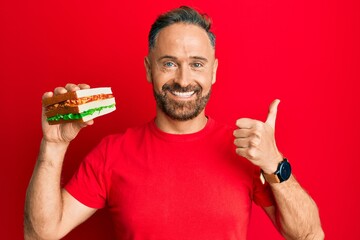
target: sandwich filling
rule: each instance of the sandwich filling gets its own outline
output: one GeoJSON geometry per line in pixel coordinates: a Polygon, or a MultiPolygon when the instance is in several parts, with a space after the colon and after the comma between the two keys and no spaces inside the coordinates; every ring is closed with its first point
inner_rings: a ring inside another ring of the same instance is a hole
{"type": "Polygon", "coordinates": [[[75,99],[68,99],[64,101],[58,102],[45,107],[45,113],[49,122],[67,121],[76,120],[81,120],[86,121],[113,111],[116,109],[115,105],[115,97],[111,94],[95,94],[97,95],[88,96],[75,99]]]}
{"type": "Polygon", "coordinates": [[[90,109],[80,113],[59,114],[56,115],[48,118],[47,119],[48,121],[52,121],[69,120],[75,120],[82,119],[87,116],[92,115],[96,112],[100,112],[105,109],[109,108],[115,108],[115,104],[110,104],[112,105],[98,107],[96,108],[90,109]]]}
{"type": "Polygon", "coordinates": [[[113,98],[113,95],[111,94],[97,94],[99,95],[94,95],[80,98],[76,99],[71,99],[61,102],[50,105],[46,107],[46,112],[48,112],[56,110],[60,108],[67,108],[76,107],[80,105],[88,103],[94,101],[102,100],[106,99],[113,98]]]}

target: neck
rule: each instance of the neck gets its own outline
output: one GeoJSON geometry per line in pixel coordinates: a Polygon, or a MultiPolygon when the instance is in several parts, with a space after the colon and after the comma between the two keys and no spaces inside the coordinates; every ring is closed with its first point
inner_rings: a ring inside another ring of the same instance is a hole
{"type": "Polygon", "coordinates": [[[155,122],[158,128],[164,132],[172,134],[188,134],[197,132],[203,129],[205,126],[207,122],[207,118],[205,115],[204,110],[196,117],[190,120],[182,121],[172,119],[160,110],[158,110],[155,122]]]}

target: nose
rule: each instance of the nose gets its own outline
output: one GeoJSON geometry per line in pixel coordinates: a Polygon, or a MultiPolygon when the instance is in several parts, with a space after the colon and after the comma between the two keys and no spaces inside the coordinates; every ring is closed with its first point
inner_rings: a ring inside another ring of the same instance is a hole
{"type": "Polygon", "coordinates": [[[180,66],[182,67],[179,67],[176,73],[175,80],[174,82],[179,84],[181,87],[185,87],[189,85],[191,81],[191,71],[188,67],[184,66],[180,66]]]}

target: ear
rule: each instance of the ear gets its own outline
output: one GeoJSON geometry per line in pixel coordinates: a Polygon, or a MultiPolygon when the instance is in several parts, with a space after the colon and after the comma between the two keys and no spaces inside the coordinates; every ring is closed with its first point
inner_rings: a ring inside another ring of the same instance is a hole
{"type": "Polygon", "coordinates": [[[150,60],[149,61],[149,56],[146,56],[144,59],[144,64],[146,72],[146,77],[148,82],[151,83],[152,83],[151,67],[150,60]]]}
{"type": "Polygon", "coordinates": [[[213,85],[216,81],[216,76],[218,65],[218,59],[215,59],[213,66],[212,75],[212,83],[213,85]]]}

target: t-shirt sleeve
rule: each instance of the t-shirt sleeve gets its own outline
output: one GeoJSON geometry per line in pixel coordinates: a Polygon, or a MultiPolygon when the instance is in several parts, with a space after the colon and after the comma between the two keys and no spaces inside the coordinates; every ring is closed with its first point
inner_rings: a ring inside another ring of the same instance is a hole
{"type": "Polygon", "coordinates": [[[105,154],[106,144],[103,139],[98,146],[93,149],[84,159],[75,173],[68,183],[66,184],[65,188],[72,196],[85,205],[89,207],[98,209],[104,207],[106,203],[106,194],[105,169],[105,164],[106,158],[105,154]]]}
{"type": "Polygon", "coordinates": [[[275,202],[273,194],[269,184],[266,182],[263,184],[260,179],[260,170],[257,166],[254,171],[253,180],[253,188],[254,186],[253,193],[253,201],[258,205],[262,207],[267,207],[275,205],[275,202]]]}

